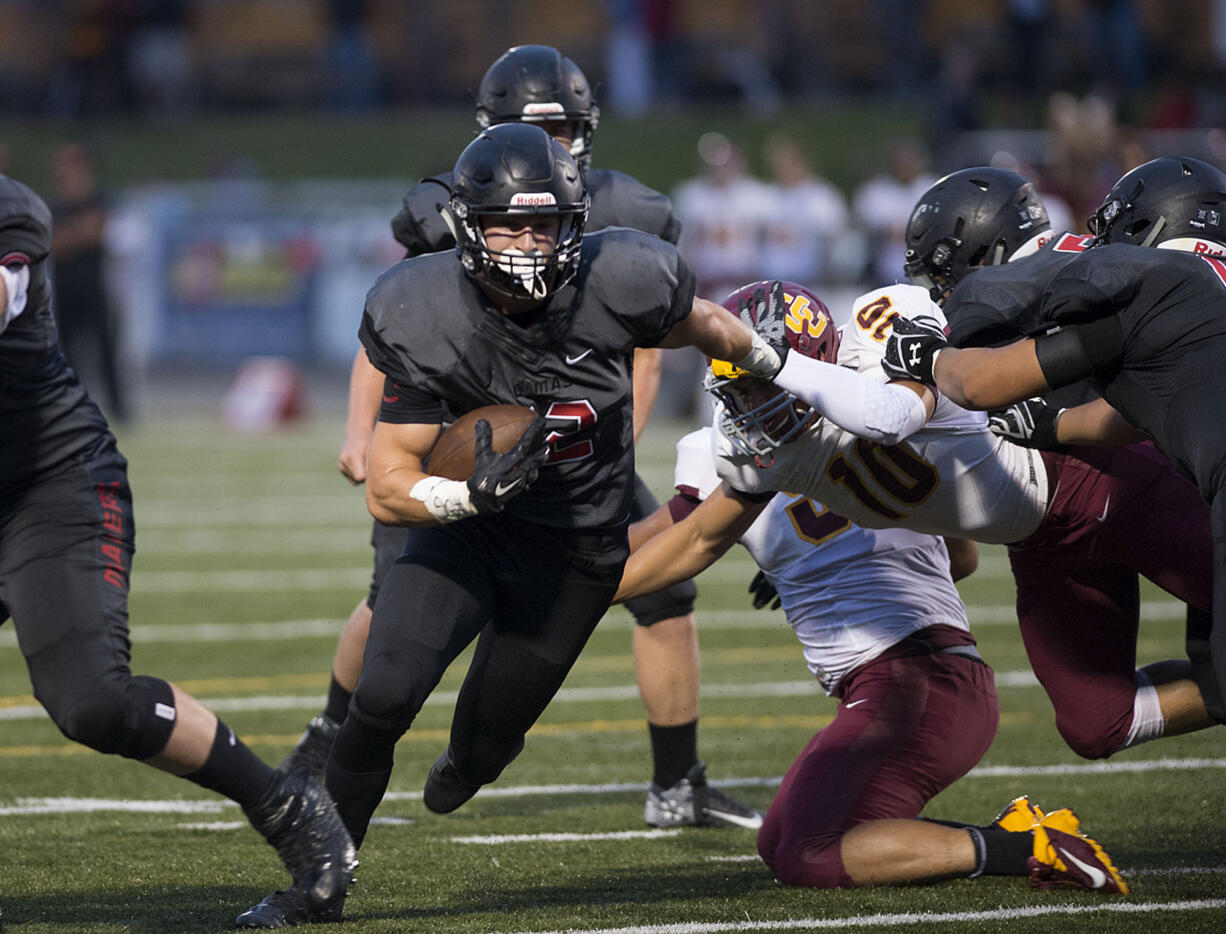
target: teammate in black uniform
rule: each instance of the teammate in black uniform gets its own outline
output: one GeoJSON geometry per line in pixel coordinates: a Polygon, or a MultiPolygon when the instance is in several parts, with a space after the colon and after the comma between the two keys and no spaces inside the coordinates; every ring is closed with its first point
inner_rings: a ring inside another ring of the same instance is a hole
{"type": "Polygon", "coordinates": [[[343,895],[356,864],[353,845],[325,791],[304,767],[287,774],[268,767],[199,701],[164,680],[131,673],[127,610],[129,575],[134,546],[132,502],[123,458],[102,414],[66,362],[56,339],[46,266],[51,243],[51,216],[44,202],[25,185],[0,174],[0,623],[12,616],[35,695],[65,736],[99,751],[139,760],[225,795],[240,804],[254,827],[276,848],[291,873],[303,903],[322,915],[343,895]]]}
{"type": "Polygon", "coordinates": [[[1226,722],[1226,496],[1220,495],[1225,478],[1226,432],[1219,414],[1226,405],[1226,386],[1219,375],[1226,348],[1226,262],[1220,256],[1226,255],[1226,176],[1211,165],[1186,157],[1163,157],[1130,171],[1118,181],[1090,222],[1097,242],[1057,273],[1041,299],[1038,322],[1057,331],[997,348],[951,349],[939,329],[913,323],[895,329],[884,366],[890,375],[929,382],[960,404],[981,410],[1007,405],[1087,377],[1092,380],[1104,400],[1066,410],[1048,424],[1046,440],[1031,443],[1152,439],[1184,475],[1195,481],[1209,506],[1214,539],[1213,619],[1190,611],[1188,645],[1194,672],[1207,711],[1217,722],[1226,722]]]}
{"type": "MultiPolygon", "coordinates": [[[[1081,462],[1082,482],[1063,472],[1055,494],[1064,503],[1074,496],[1094,498],[1093,525],[1079,530],[1048,525],[1043,534],[1009,549],[1018,585],[1018,618],[1028,653],[1055,707],[1060,732],[1079,754],[1089,757],[1108,756],[1127,744],[1212,726],[1187,660],[1164,660],[1136,670],[1136,635],[1139,625],[1138,573],[1193,604],[1209,599],[1211,547],[1207,513],[1194,488],[1147,445],[1135,448],[1080,446],[1063,452],[1081,462]],[[1114,490],[1094,492],[1093,472],[1127,482],[1114,490]],[[1122,542],[1113,530],[1131,524],[1144,528],[1122,542]]],[[[945,176],[920,198],[906,227],[907,275],[914,284],[926,286],[947,316],[951,346],[995,346],[1042,333],[1051,326],[1040,317],[1041,295],[1061,270],[1088,247],[1091,238],[1053,230],[1033,184],[1013,171],[977,166],[945,176]]],[[[1080,380],[991,416],[989,427],[1012,440],[1032,446],[1031,436],[1051,431],[1057,410],[1099,398],[1091,380],[1080,380]]]]}
{"type": "MultiPolygon", "coordinates": [[[[775,374],[781,361],[765,340],[714,303],[694,296],[694,277],[671,244],[640,231],[612,227],[583,238],[588,202],[580,170],[565,148],[537,126],[513,122],[490,127],[463,151],[456,164],[448,210],[457,232],[458,253],[434,253],[404,261],[382,275],[368,295],[360,335],[369,358],[388,378],[371,449],[366,501],[376,519],[410,527],[404,552],[389,570],[375,606],[360,679],[326,766],[327,785],[351,834],[359,845],[391,775],[394,747],[450,663],[476,638],[476,652],[456,703],[449,746],[429,771],[422,799],[436,813],[453,811],[495,778],[522,749],[525,735],[558,688],[616,591],[628,549],[627,532],[634,482],[632,363],[635,346],[688,346],[760,374],[775,374]],[[423,466],[449,412],[455,416],[495,403],[530,405],[542,416],[509,453],[494,456],[478,422],[476,471],[468,482],[428,475],[423,466]]],[[[248,913],[264,927],[317,917],[277,892],[248,913]]]]}
{"type": "MultiPolygon", "coordinates": [[[[706,784],[705,765],[698,760],[696,739],[699,693],[697,637],[692,613],[696,592],[693,582],[687,581],[627,603],[636,620],[633,642],[637,679],[647,711],[654,765],[653,780],[646,797],[645,818],[650,826],[709,825],[761,826],[762,814],[706,784]]],[[[564,144],[583,171],[591,205],[585,230],[630,226],[676,244],[681,229],[666,196],[617,171],[590,168],[592,138],[599,116],[588,81],[578,66],[551,46],[528,45],[511,48],[490,66],[478,87],[476,118],[481,127],[514,122],[536,123],[564,144]]],[[[361,669],[363,649],[376,597],[387,570],[403,550],[406,531],[375,521],[372,534],[376,565],[369,594],[354,608],[335,651],[327,707],[312,723],[282,767],[306,762],[321,772],[338,725],[346,718],[350,696],[361,669]]],[[[453,181],[450,171],[423,180],[406,194],[391,229],[410,257],[455,248],[455,235],[442,215],[453,181]]],[[[338,460],[341,473],[356,484],[365,481],[367,450],[378,410],[384,378],[359,347],[351,374],[347,434],[338,460]]],[[[635,442],[645,426],[659,385],[660,350],[642,347],[634,356],[635,442]]],[[[632,522],[654,513],[657,505],[645,483],[636,477],[632,522]]]]}

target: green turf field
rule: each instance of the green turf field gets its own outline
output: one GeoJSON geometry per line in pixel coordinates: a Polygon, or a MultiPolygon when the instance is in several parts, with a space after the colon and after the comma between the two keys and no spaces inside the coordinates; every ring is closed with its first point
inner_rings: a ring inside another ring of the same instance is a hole
{"type": "MultiPolygon", "coordinates": [[[[633,682],[628,615],[611,611],[520,757],[498,782],[452,816],[433,816],[418,799],[427,769],[446,744],[450,707],[463,667],[453,669],[398,750],[397,771],[361,854],[362,865],[346,908],[353,932],[676,932],[848,930],[1216,932],[1226,929],[1226,732],[1214,730],[1144,746],[1103,764],[1080,761],[1059,740],[1045,697],[1030,676],[1011,615],[1012,587],[1002,550],[991,548],[962,589],[982,651],[996,670],[1003,716],[998,737],[979,769],[934,801],[927,815],[986,822],[1012,797],[1026,792],[1045,807],[1073,806],[1133,884],[1133,896],[1110,899],[1079,892],[1032,892],[1021,879],[961,881],[926,887],[828,892],[782,889],[756,858],[752,833],[733,829],[646,833],[642,788],[650,773],[647,734],[633,682]]],[[[154,415],[121,435],[135,490],[138,549],[131,599],[135,670],[172,679],[214,707],[266,759],[278,761],[322,702],[335,635],[367,583],[370,558],[363,495],[343,482],[333,467],[341,422],[326,415],[307,428],[262,438],[233,436],[204,415],[154,415]]],[[[238,912],[286,881],[276,858],[227,802],[156,771],[70,745],[35,707],[11,625],[0,628],[0,906],[9,931],[189,932],[225,930],[238,912]]],[[[816,689],[781,613],[751,612],[745,590],[754,568],[739,548],[701,578],[699,622],[704,680],[700,749],[713,777],[759,807],[768,804],[779,776],[835,706],[816,689]]],[[[1180,608],[1149,591],[1139,654],[1144,662],[1183,653],[1180,608]]],[[[672,441],[690,426],[656,424],[640,452],[642,472],[659,495],[669,490],[672,441]]]]}

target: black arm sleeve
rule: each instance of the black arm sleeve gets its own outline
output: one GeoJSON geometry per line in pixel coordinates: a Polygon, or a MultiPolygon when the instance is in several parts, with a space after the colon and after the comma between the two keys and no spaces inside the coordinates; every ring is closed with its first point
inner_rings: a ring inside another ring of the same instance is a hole
{"type": "Polygon", "coordinates": [[[390,378],[385,381],[379,420],[397,424],[442,424],[445,420],[445,410],[442,401],[428,393],[410,386],[405,386],[395,383],[390,378]]]}
{"type": "Polygon", "coordinates": [[[1035,339],[1035,353],[1046,381],[1051,388],[1059,388],[1088,376],[1104,377],[1118,368],[1123,356],[1123,331],[1117,315],[1110,315],[1082,324],[1069,326],[1055,333],[1041,336],[1035,339]]]}

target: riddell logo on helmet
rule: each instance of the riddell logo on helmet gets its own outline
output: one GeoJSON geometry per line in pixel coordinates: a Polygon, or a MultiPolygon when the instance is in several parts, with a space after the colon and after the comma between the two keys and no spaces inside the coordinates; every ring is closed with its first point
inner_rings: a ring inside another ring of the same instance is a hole
{"type": "Polygon", "coordinates": [[[526,192],[523,192],[514,194],[510,201],[510,206],[552,206],[557,204],[555,196],[550,192],[540,192],[536,193],[526,192]]]}
{"type": "Polygon", "coordinates": [[[562,114],[566,111],[561,103],[555,102],[531,102],[525,104],[522,113],[527,116],[535,116],[555,114],[562,114]]]}
{"type": "Polygon", "coordinates": [[[1182,251],[1204,256],[1226,256],[1226,245],[1212,241],[1208,241],[1195,237],[1181,237],[1164,241],[1156,246],[1162,249],[1182,251]]]}

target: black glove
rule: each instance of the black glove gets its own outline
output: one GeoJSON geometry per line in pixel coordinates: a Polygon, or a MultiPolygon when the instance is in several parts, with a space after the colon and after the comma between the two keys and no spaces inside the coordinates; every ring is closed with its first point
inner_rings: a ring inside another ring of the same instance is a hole
{"type": "Polygon", "coordinates": [[[925,316],[909,319],[900,316],[893,321],[892,332],[887,342],[882,368],[890,378],[916,381],[930,385],[935,385],[933,377],[933,361],[935,354],[946,346],[947,340],[943,328],[935,318],[925,316]]]}
{"type": "Polygon", "coordinates": [[[762,609],[769,605],[770,609],[780,609],[781,602],[776,589],[767,578],[764,572],[759,570],[752,580],[748,590],[752,595],[752,604],[754,609],[762,609]]]}
{"type": "Polygon", "coordinates": [[[1012,442],[1028,448],[1049,449],[1059,446],[1056,432],[1057,422],[1064,409],[1049,405],[1042,397],[1035,397],[1002,409],[990,410],[987,427],[995,434],[1006,438],[1012,442]]]}
{"type": "Polygon", "coordinates": [[[737,312],[739,319],[758,334],[777,358],[777,366],[774,360],[759,359],[759,354],[751,352],[750,356],[734,363],[756,376],[772,378],[782,367],[790,348],[785,321],[788,310],[781,281],[771,281],[766,288],[755,289],[749,298],[742,297],[738,299],[737,312]]]}
{"type": "Polygon", "coordinates": [[[521,493],[534,482],[540,467],[548,457],[549,447],[543,443],[546,430],[546,418],[539,416],[507,453],[496,453],[492,446],[492,431],[488,421],[482,418],[475,423],[474,474],[467,482],[472,504],[478,514],[500,513],[508,501],[521,493]]]}

